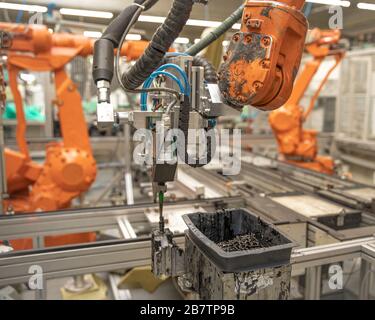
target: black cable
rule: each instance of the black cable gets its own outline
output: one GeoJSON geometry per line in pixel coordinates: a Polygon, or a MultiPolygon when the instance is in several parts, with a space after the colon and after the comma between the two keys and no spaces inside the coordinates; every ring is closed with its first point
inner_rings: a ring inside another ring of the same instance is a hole
{"type": "Polygon", "coordinates": [[[204,68],[204,77],[207,83],[216,83],[218,82],[218,78],[217,73],[214,67],[208,60],[203,57],[199,56],[194,56],[193,59],[193,65],[196,66],[200,66],[204,68]]]}
{"type": "Polygon", "coordinates": [[[136,14],[137,10],[143,7],[145,9],[142,11],[146,11],[158,2],[158,0],[135,0],[132,5],[129,6],[122,11],[110,24],[106,29],[102,35],[101,39],[105,39],[111,41],[116,49],[119,47],[120,40],[126,29],[129,25],[134,15],[136,14]]]}
{"type": "Polygon", "coordinates": [[[96,84],[99,81],[104,80],[111,83],[114,73],[114,49],[118,48],[123,35],[129,26],[134,16],[139,9],[149,10],[158,0],[135,0],[133,4],[124,9],[110,24],[103,33],[100,39],[95,42],[94,53],[93,74],[93,78],[96,84]]]}
{"type": "MultiPolygon", "coordinates": [[[[179,100],[180,96],[179,92],[175,90],[167,88],[160,88],[138,89],[130,89],[126,87],[122,81],[120,66],[120,58],[121,50],[119,49],[117,51],[115,63],[115,73],[118,81],[120,85],[125,92],[132,93],[155,92],[164,92],[169,93],[175,95],[175,99],[176,103],[179,100]]],[[[138,7],[138,8],[128,25],[123,34],[120,40],[119,44],[119,48],[122,48],[123,45],[126,39],[126,37],[131,28],[137,21],[140,15],[143,10],[142,7],[138,7]]],[[[156,1],[154,0],[149,0],[152,1],[156,1]]]]}
{"type": "Polygon", "coordinates": [[[165,21],[158,29],[154,35],[149,45],[142,56],[130,70],[122,75],[122,82],[127,89],[133,90],[139,87],[160,65],[166,53],[169,49],[182,30],[190,16],[193,5],[193,0],[174,0],[172,7],[167,16],[165,21]]]}

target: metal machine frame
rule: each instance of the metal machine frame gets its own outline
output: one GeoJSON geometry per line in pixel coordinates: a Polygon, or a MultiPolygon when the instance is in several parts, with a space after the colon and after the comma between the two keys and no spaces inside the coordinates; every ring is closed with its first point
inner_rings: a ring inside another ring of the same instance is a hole
{"type": "MultiPolygon", "coordinates": [[[[132,268],[151,264],[151,242],[149,238],[144,239],[129,240],[79,246],[66,247],[62,249],[50,249],[34,250],[30,252],[4,254],[0,259],[0,275],[7,275],[0,278],[0,286],[13,285],[19,283],[27,283],[30,277],[29,267],[35,264],[43,268],[45,280],[75,275],[132,268]]],[[[305,296],[306,299],[319,299],[320,293],[321,266],[358,258],[362,260],[362,279],[375,262],[375,237],[370,237],[357,240],[322,246],[294,250],[292,256],[292,265],[294,270],[308,268],[311,273],[308,278],[305,296]]],[[[176,236],[176,243],[182,246],[184,242],[184,236],[176,236]]],[[[368,298],[368,286],[366,290],[360,293],[360,298],[364,299],[368,298]]],[[[126,238],[131,239],[131,235],[126,238]]]]}
{"type": "MultiPolygon", "coordinates": [[[[29,251],[8,253],[0,256],[0,274],[5,276],[0,277],[0,286],[27,282],[29,278],[28,269],[31,265],[39,265],[44,269],[46,279],[53,279],[67,276],[132,268],[139,266],[149,265],[151,261],[151,239],[147,237],[137,238],[135,230],[147,222],[144,214],[145,210],[157,209],[157,204],[142,204],[138,205],[112,208],[82,209],[61,211],[57,214],[52,212],[40,214],[9,216],[0,217],[0,233],[5,238],[13,239],[20,237],[40,237],[45,235],[78,232],[94,231],[118,228],[123,240],[106,241],[83,245],[67,246],[60,248],[42,248],[29,251]]],[[[338,263],[350,259],[362,259],[361,279],[368,273],[375,261],[375,237],[359,235],[361,239],[340,242],[328,245],[307,248],[295,249],[292,256],[293,275],[301,275],[307,267],[305,299],[319,299],[321,292],[320,286],[322,266],[326,264],[338,263]]],[[[165,204],[166,209],[196,206],[208,209],[226,207],[251,207],[257,200],[239,196],[210,199],[206,200],[192,200],[165,204]]],[[[306,224],[309,230],[318,229],[322,227],[290,210],[284,209],[285,213],[279,221],[273,221],[277,226],[282,226],[281,220],[290,221],[294,220],[306,224]]],[[[202,169],[198,169],[200,177],[211,182],[212,173],[202,169]]],[[[184,235],[176,235],[175,240],[178,245],[184,247],[184,235]]],[[[364,290],[360,294],[361,300],[369,297],[369,287],[365,286],[364,290]]],[[[38,297],[45,295],[40,292],[36,292],[38,297]]],[[[225,195],[226,186],[220,190],[225,195]]],[[[215,181],[221,180],[217,174],[215,181]]],[[[254,209],[261,214],[259,208],[254,209]]],[[[268,215],[263,216],[270,219],[268,215]]]]}

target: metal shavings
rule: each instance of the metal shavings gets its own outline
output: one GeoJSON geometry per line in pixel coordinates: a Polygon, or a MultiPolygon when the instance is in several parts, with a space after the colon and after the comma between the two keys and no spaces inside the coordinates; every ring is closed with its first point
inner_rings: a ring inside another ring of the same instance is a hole
{"type": "Polygon", "coordinates": [[[254,234],[247,234],[249,235],[245,235],[237,236],[230,240],[224,241],[217,244],[220,248],[227,252],[231,252],[242,251],[258,249],[268,247],[268,245],[264,243],[261,243],[254,234]]]}

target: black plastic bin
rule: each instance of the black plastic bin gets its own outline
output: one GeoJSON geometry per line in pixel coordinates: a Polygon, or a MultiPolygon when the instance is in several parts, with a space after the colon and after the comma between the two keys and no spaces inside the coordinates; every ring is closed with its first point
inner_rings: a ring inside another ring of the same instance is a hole
{"type": "Polygon", "coordinates": [[[188,227],[188,235],[192,242],[220,269],[225,272],[243,272],[263,268],[271,268],[290,264],[291,251],[295,244],[285,236],[275,229],[272,225],[265,222],[258,216],[244,209],[232,209],[211,213],[195,213],[182,216],[188,227]],[[248,249],[243,249],[231,252],[225,251],[219,245],[226,241],[236,239],[237,236],[247,236],[250,235],[256,238],[262,244],[262,248],[248,249]]]}
{"type": "Polygon", "coordinates": [[[358,228],[361,226],[362,220],[362,212],[357,210],[350,210],[345,212],[338,214],[329,215],[321,217],[318,217],[317,221],[335,230],[342,230],[358,228]]]}

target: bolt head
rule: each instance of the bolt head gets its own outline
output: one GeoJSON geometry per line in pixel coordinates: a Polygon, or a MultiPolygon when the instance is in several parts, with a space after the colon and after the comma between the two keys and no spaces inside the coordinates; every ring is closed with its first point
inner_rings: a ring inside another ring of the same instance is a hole
{"type": "Polygon", "coordinates": [[[271,40],[270,37],[266,36],[262,38],[262,44],[266,47],[267,47],[271,44],[271,40]]]}
{"type": "Polygon", "coordinates": [[[233,41],[236,42],[238,42],[240,38],[239,34],[235,34],[233,37],[233,41]]]}

